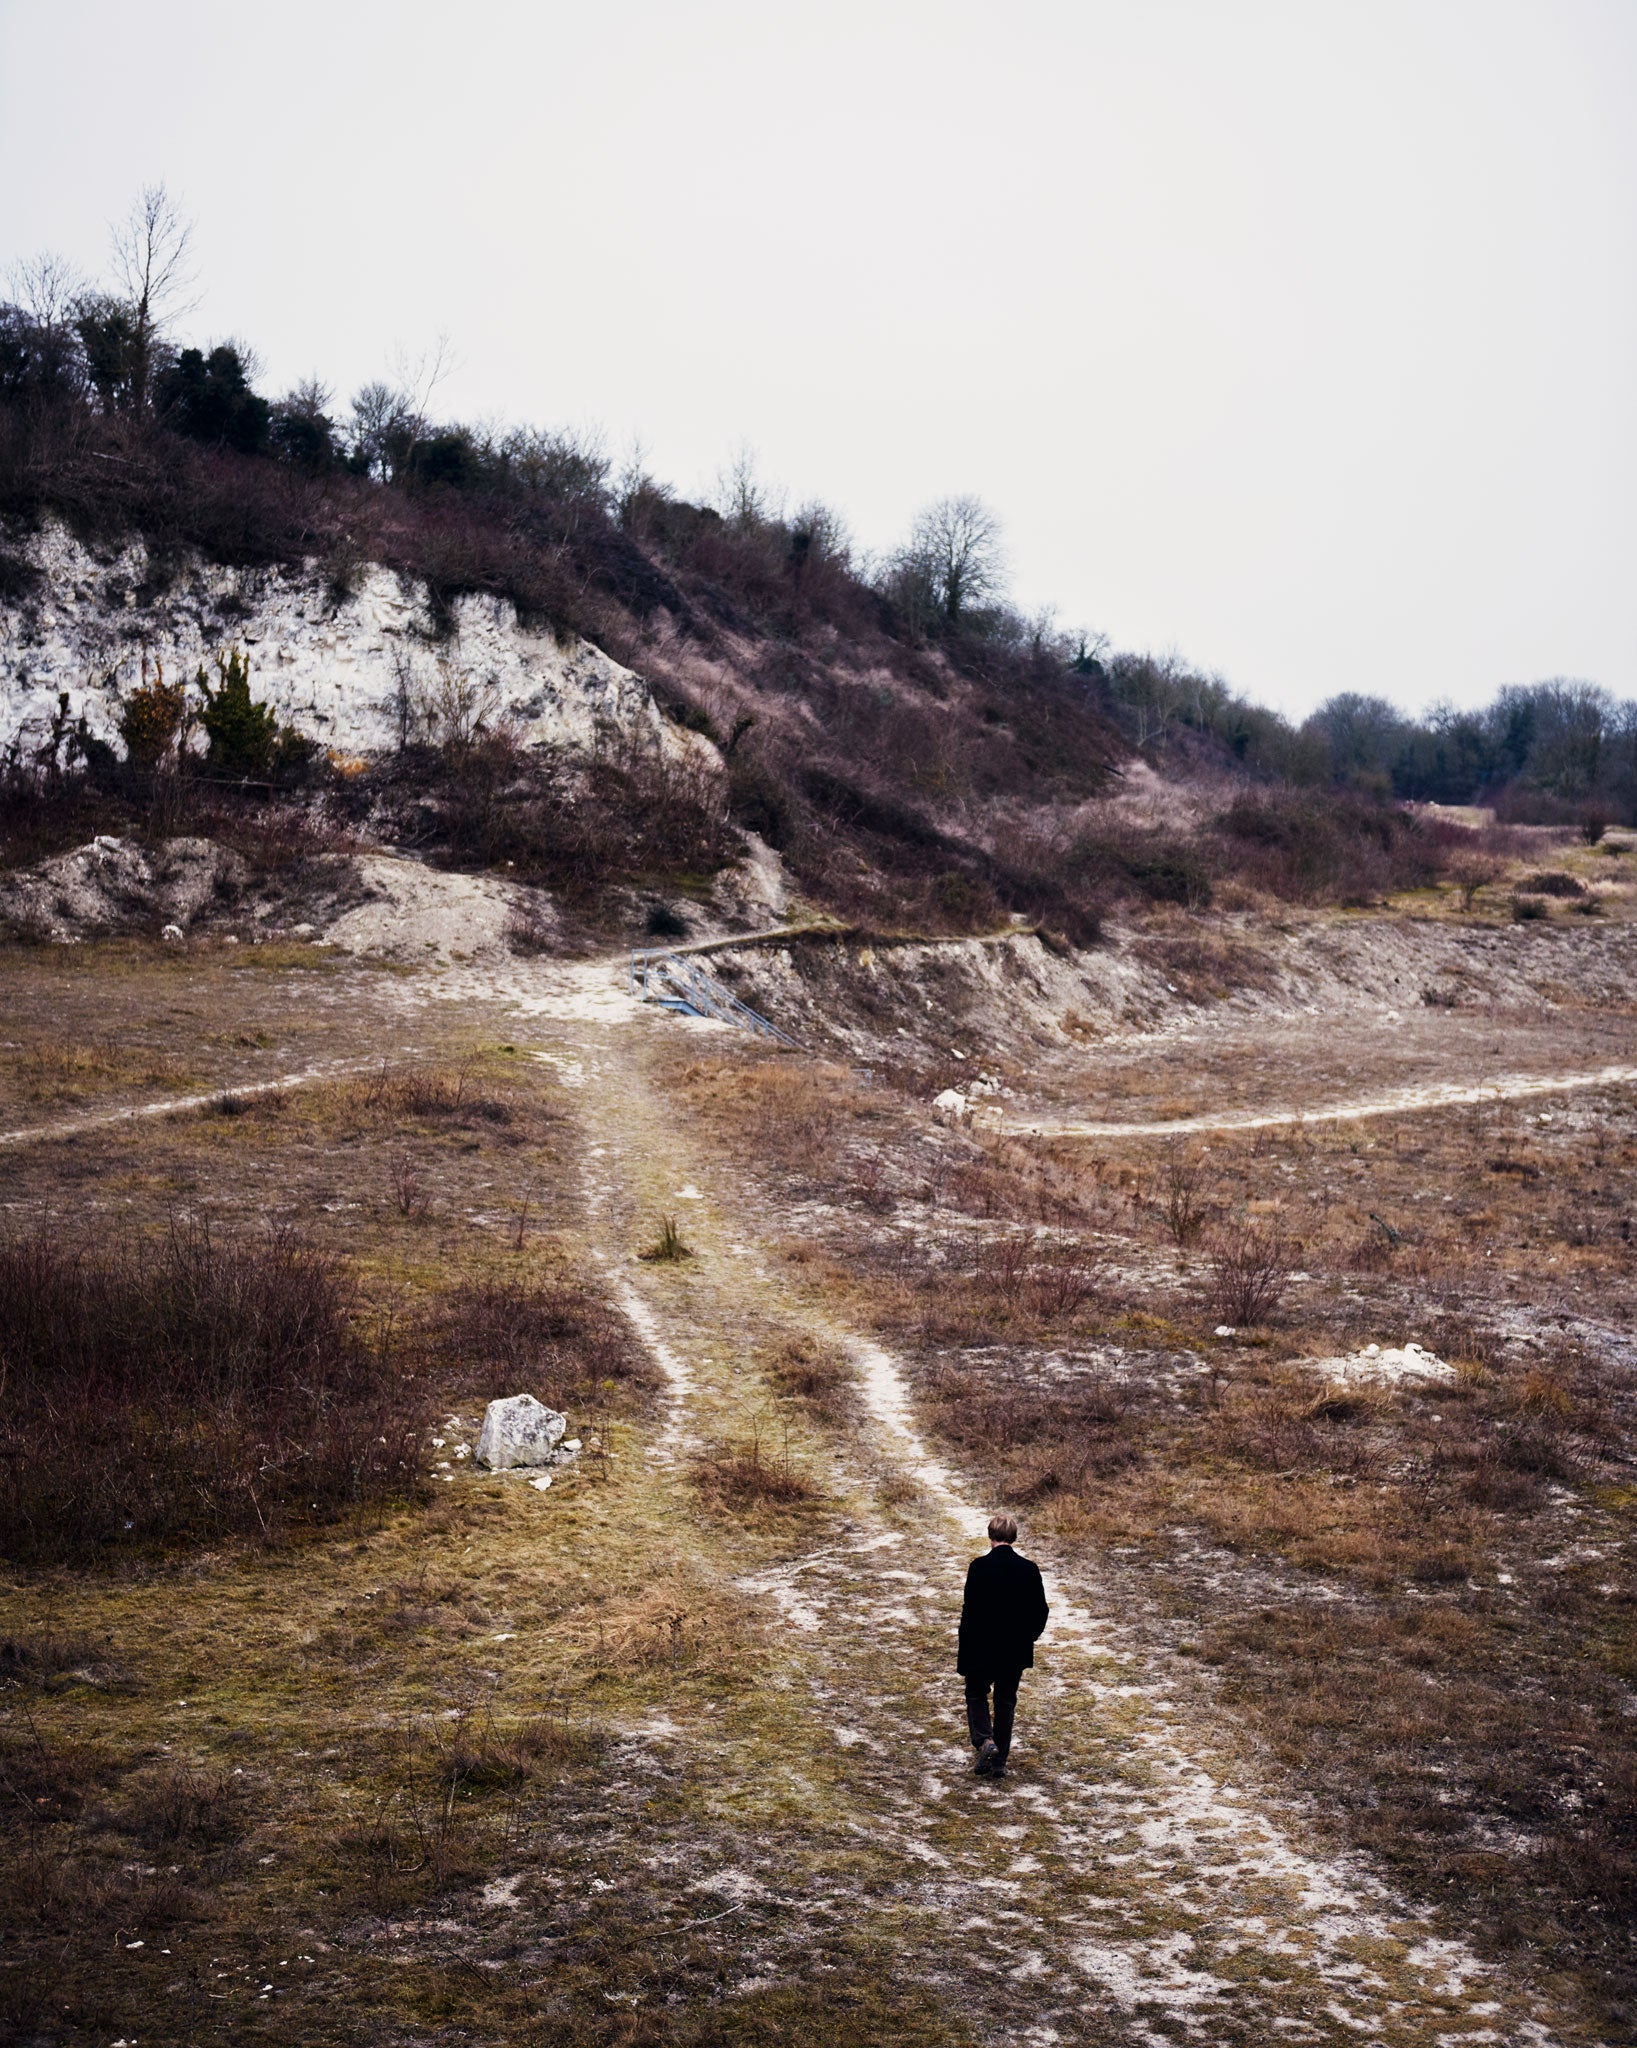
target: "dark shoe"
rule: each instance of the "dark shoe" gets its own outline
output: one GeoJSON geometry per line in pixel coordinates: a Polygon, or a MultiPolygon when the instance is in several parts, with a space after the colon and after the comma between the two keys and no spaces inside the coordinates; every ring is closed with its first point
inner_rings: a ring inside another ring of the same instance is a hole
{"type": "Polygon", "coordinates": [[[994,1776],[998,1769],[1004,1768],[1000,1761],[998,1748],[993,1739],[988,1739],[980,1747],[974,1773],[980,1776],[994,1776]]]}

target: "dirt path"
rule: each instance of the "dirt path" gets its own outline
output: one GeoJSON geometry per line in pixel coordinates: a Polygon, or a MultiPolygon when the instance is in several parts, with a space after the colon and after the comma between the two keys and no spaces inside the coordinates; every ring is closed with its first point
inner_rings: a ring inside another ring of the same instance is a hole
{"type": "Polygon", "coordinates": [[[1148,1121],[1096,1122],[980,1117],[980,1121],[1014,1136],[1112,1138],[1196,1134],[1347,1121],[1627,1084],[1637,1081],[1637,1067],[1613,1065],[1595,1069],[1541,1076],[1512,1075],[1477,1084],[1423,1084],[1307,1109],[1277,1107],[1257,1112],[1192,1116],[1148,1121]]]}
{"type": "Polygon", "coordinates": [[[71,1137],[81,1133],[140,1120],[201,1110],[227,1096],[245,1099],[280,1093],[318,1082],[334,1080],[378,1068],[381,1063],[378,1055],[324,1063],[273,1079],[227,1083],[208,1090],[132,1105],[82,1113],[52,1122],[0,1132],[0,1148],[71,1137]]]}
{"type": "MultiPolygon", "coordinates": [[[[809,1810],[808,1845],[844,1843],[853,1866],[914,1877],[901,1897],[903,1967],[935,1969],[951,2003],[983,2036],[1038,2042],[1333,2042],[1529,2048],[1589,2038],[1400,1900],[1364,1866],[1323,1849],[1311,1819],[1213,1736],[1133,1648],[1094,1584],[1077,1585],[1045,1557],[1055,1611],[1038,1670],[1026,1681],[1013,1774],[999,1787],[972,1779],[952,1661],[952,1633],[965,1563],[980,1540],[985,1511],[965,1482],[926,1450],[897,1361],[878,1346],[835,1323],[821,1293],[775,1266],[733,1187],[694,1156],[663,1092],[669,1023],[583,1014],[562,990],[533,1007],[541,1054],[573,1073],[587,1146],[589,1212],[619,1301],[671,1385],[670,1420],[650,1455],[675,1468],[694,1444],[740,1434],[770,1406],[755,1351],[772,1333],[802,1331],[845,1345],[857,1368],[862,1410],[853,1434],[802,1447],[831,1501],[823,1540],[736,1582],[778,1618],[777,1718],[713,1764],[722,1780],[776,1778],[809,1810]],[[679,1212],[697,1257],[676,1268],[636,1264],[630,1250],[659,1211],[679,1212]]],[[[791,1845],[766,1839],[748,1882],[792,1889],[791,1845]]],[[[710,1740],[670,1729],[675,1744],[710,1740]]]]}

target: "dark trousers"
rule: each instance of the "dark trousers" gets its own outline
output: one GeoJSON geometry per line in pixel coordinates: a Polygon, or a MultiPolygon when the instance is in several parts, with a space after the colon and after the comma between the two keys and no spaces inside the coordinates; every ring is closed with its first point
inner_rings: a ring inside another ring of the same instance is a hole
{"type": "Polygon", "coordinates": [[[993,1739],[1003,1763],[1008,1755],[1012,1735],[1017,1695],[1022,1672],[1013,1668],[981,1675],[967,1675],[964,1680],[968,1723],[973,1746],[980,1749],[985,1741],[993,1739]],[[993,1691],[993,1713],[991,1721],[990,1695],[993,1691]]]}

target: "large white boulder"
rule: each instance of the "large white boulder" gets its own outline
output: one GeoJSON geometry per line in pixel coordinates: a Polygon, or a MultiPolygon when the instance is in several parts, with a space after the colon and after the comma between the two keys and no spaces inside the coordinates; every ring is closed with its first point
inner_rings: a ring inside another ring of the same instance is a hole
{"type": "Polygon", "coordinates": [[[566,1417],[544,1405],[530,1394],[521,1394],[489,1401],[475,1452],[476,1462],[494,1471],[551,1465],[557,1462],[556,1450],[567,1429],[566,1417]]]}

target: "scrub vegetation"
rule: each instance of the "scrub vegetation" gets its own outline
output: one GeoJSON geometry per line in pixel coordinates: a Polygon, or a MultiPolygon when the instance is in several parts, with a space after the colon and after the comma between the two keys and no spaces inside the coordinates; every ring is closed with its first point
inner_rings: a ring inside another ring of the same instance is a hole
{"type": "MultiPolygon", "coordinates": [[[[49,257],[20,267],[0,316],[0,598],[26,612],[40,597],[27,536],[47,519],[106,549],[140,542],[147,569],[129,595],[140,612],[202,557],[244,570],[313,568],[341,611],[366,563],[395,569],[422,605],[422,633],[444,651],[451,715],[437,744],[406,742],[391,762],[331,764],[270,718],[224,613],[217,662],[194,678],[146,673],[125,704],[122,756],[64,716],[41,745],[0,765],[0,862],[20,865],[104,831],[235,836],[277,814],[296,835],[364,828],[458,866],[501,866],[565,895],[604,925],[629,914],[620,890],[700,887],[756,832],[816,906],[887,929],[972,933],[1021,917],[1073,944],[1093,943],[1113,909],[1368,902],[1494,856],[1496,829],[1406,810],[1407,801],[1488,807],[1498,819],[1561,823],[1596,838],[1637,816],[1637,730],[1631,706],[1572,679],[1505,687],[1486,711],[1436,710],[1419,722],[1370,697],[1336,697],[1297,728],[1214,677],[1021,615],[1007,600],[1003,541],[992,513],[965,496],[930,505],[882,561],[865,561],[831,507],[787,504],[743,456],[723,474],[712,503],[694,504],[581,432],[475,426],[439,417],[437,357],[338,402],[317,385],[265,396],[244,346],[184,347],[161,300],[77,281],[49,257]],[[588,638],[640,671],[671,718],[715,742],[725,772],[703,777],[614,745],[572,765],[519,750],[460,671],[458,605],[470,595],[504,600],[524,626],[588,638]],[[1166,813],[1109,807],[1131,756],[1198,785],[1195,799],[1166,813]]],[[[118,237],[123,275],[153,276],[185,254],[186,225],[163,192],[146,192],[118,237]]]]}
{"type": "MultiPolygon", "coordinates": [[[[240,346],[184,347],[157,292],[93,289],[43,264],[0,312],[0,599],[27,621],[45,521],[143,566],[134,619],[199,563],[307,565],[339,617],[371,563],[399,572],[459,714],[372,762],[321,759],[268,715],[227,607],[200,677],[142,669],[113,748],[69,720],[0,763],[0,865],[7,903],[33,905],[0,934],[0,2038],[45,2048],[135,2043],[925,2044],[1157,2040],[1610,2043],[1637,2030],[1637,1580],[1637,1079],[1630,1064],[1637,736],[1629,706],[1561,679],[1418,720],[1348,697],[1294,728],[1211,678],[1016,613],[994,517],[967,497],[928,507],[890,558],[865,563],[827,507],[787,507],[743,460],[697,505],[581,436],[441,419],[436,361],[337,405],[316,386],[270,397],[240,346]],[[461,694],[460,613],[473,594],[634,666],[689,744],[530,751],[461,694]],[[1015,1511],[1054,1605],[1004,1782],[974,1779],[953,1663],[961,1573],[992,1510],[1015,1511]],[[639,1004],[611,939],[700,942],[715,973],[800,1047],[639,1004]],[[562,1463],[490,1474],[475,1459],[486,1402],[523,1392],[567,1417],[562,1463]],[[161,924],[160,887],[196,890],[187,930],[161,924]]],[[[151,191],[126,232],[162,286],[186,225],[151,191]]]]}

